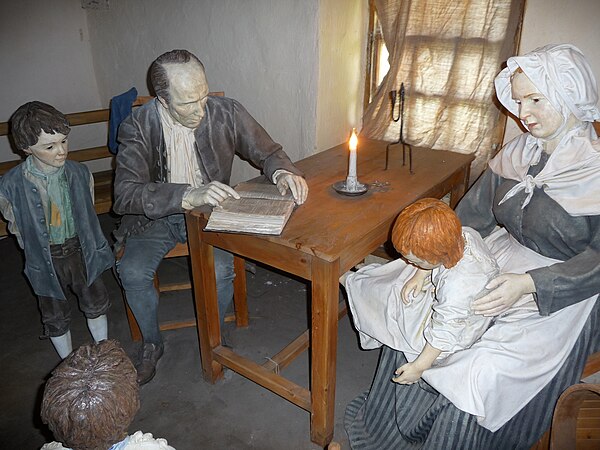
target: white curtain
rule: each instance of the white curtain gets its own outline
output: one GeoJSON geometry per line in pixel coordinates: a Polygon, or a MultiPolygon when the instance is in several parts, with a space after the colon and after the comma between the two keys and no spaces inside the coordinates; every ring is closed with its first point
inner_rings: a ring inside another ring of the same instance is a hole
{"type": "Polygon", "coordinates": [[[493,88],[493,80],[506,59],[516,53],[523,8],[525,0],[375,0],[376,10],[382,26],[384,41],[389,52],[390,69],[365,111],[361,134],[376,139],[396,141],[399,135],[400,122],[392,122],[390,91],[399,89],[402,82],[405,88],[405,102],[403,136],[411,145],[475,154],[476,158],[471,168],[472,181],[484,170],[486,163],[501,143],[504,122],[498,127],[500,112],[493,88]]]}

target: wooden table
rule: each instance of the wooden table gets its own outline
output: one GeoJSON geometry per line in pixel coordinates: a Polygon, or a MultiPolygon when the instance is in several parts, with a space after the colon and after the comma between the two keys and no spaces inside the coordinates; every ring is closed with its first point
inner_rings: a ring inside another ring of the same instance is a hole
{"type": "Polygon", "coordinates": [[[295,163],[304,173],[310,190],[307,202],[295,210],[283,233],[278,238],[202,231],[208,214],[195,210],[186,215],[191,259],[202,366],[205,379],[214,384],[222,375],[222,365],[230,368],[311,413],[311,441],[325,447],[333,438],[336,371],[337,330],[339,314],[339,277],[388,240],[391,225],[400,211],[415,200],[425,197],[441,197],[450,192],[453,207],[466,190],[473,156],[413,147],[413,175],[409,173],[408,165],[402,166],[401,149],[391,147],[389,169],[384,171],[386,142],[361,139],[358,151],[358,179],[363,183],[380,184],[361,196],[350,197],[337,194],[330,185],[346,177],[348,158],[347,145],[340,145],[295,163]],[[265,364],[261,365],[241,356],[221,345],[220,330],[214,271],[213,247],[225,249],[237,255],[257,261],[311,281],[311,327],[265,364]],[[308,347],[310,341],[311,348],[311,391],[288,380],[277,372],[308,347]]]}

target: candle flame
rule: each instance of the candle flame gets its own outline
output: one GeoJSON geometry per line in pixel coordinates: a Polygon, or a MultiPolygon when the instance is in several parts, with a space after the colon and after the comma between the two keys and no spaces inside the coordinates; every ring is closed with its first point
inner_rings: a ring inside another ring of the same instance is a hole
{"type": "Polygon", "coordinates": [[[353,128],[349,143],[349,149],[355,151],[356,151],[358,142],[358,138],[357,137],[355,128],[353,128]]]}

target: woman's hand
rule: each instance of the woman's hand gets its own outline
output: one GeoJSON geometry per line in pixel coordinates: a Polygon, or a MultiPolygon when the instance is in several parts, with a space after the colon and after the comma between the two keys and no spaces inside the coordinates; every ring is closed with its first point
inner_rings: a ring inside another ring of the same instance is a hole
{"type": "Polygon", "coordinates": [[[431,274],[431,270],[418,269],[411,278],[407,280],[402,288],[401,293],[401,297],[404,304],[408,305],[411,301],[410,296],[417,297],[422,291],[426,290],[426,285],[425,281],[430,274],[431,274]]]}
{"type": "Polygon", "coordinates": [[[533,280],[529,274],[518,274],[508,273],[500,275],[492,280],[486,285],[486,289],[490,289],[492,291],[473,302],[473,311],[477,314],[488,316],[496,316],[506,311],[518,300],[524,295],[535,292],[535,286],[533,280]]]}

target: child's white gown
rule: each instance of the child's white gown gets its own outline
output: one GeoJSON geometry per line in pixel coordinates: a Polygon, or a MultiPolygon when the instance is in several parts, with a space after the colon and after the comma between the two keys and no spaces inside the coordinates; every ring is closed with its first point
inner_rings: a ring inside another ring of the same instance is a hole
{"type": "Polygon", "coordinates": [[[497,270],[486,246],[496,260],[501,272],[522,273],[534,268],[553,264],[556,260],[544,257],[521,245],[502,229],[498,229],[483,241],[477,232],[467,227],[462,227],[466,242],[464,257],[451,270],[441,267],[432,273],[433,286],[408,305],[403,304],[400,293],[403,285],[417,269],[400,259],[384,265],[372,264],[348,275],[345,283],[353,321],[359,332],[362,348],[370,349],[385,345],[404,352],[408,361],[414,361],[423,348],[426,340],[443,352],[433,366],[424,372],[422,378],[461,409],[478,417],[479,424],[493,431],[501,427],[550,381],[570,352],[584,324],[580,317],[587,317],[593,306],[596,296],[547,316],[540,316],[531,294],[523,297],[506,313],[496,318],[489,327],[491,319],[470,313],[470,305],[497,270]]]}
{"type": "Polygon", "coordinates": [[[484,333],[491,323],[491,318],[473,314],[471,310],[471,303],[484,289],[488,281],[499,274],[499,269],[489,250],[478,233],[470,228],[463,227],[463,237],[465,241],[463,258],[451,269],[442,266],[433,270],[431,277],[433,284],[427,279],[425,283],[426,290],[411,299],[410,304],[404,304],[401,297],[401,291],[405,283],[418,269],[399,259],[384,265],[371,264],[348,276],[346,283],[354,323],[360,334],[361,346],[365,349],[377,348],[382,344],[404,352],[409,360],[414,360],[422,350],[426,341],[443,352],[440,358],[469,347],[484,333]]]}

